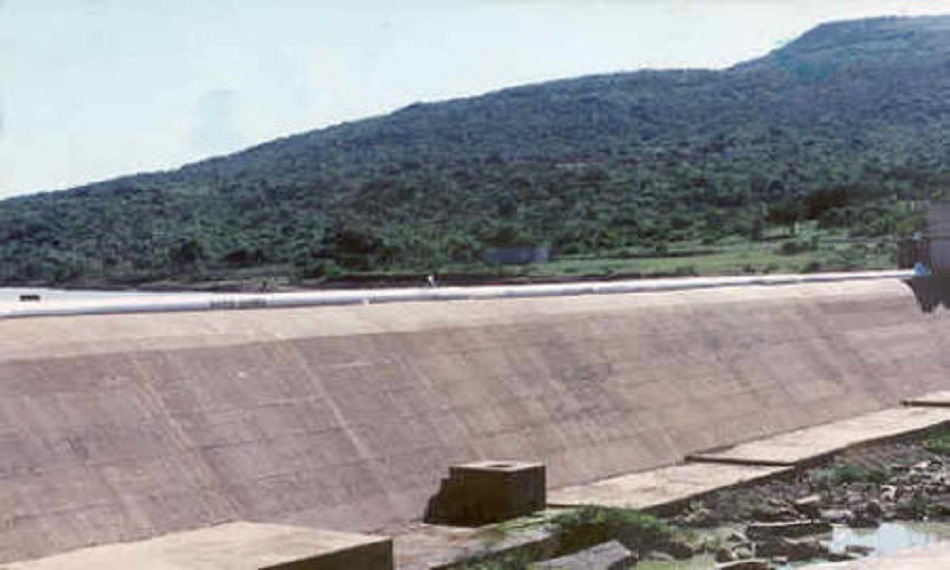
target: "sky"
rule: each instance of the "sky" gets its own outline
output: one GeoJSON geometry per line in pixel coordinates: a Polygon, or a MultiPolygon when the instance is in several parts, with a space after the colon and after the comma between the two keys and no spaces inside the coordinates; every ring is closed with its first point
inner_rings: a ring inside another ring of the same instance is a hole
{"type": "Polygon", "coordinates": [[[651,68],[722,68],[768,53],[822,22],[884,15],[950,14],[950,0],[398,0],[0,0],[0,197],[59,189],[138,172],[170,169],[208,157],[233,152],[274,138],[393,111],[413,103],[476,95],[514,85],[576,76],[651,68]]]}

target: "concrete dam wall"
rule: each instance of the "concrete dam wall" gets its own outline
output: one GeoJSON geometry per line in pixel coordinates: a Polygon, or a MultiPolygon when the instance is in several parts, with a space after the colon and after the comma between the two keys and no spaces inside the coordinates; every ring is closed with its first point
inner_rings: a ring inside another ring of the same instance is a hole
{"type": "Polygon", "coordinates": [[[759,287],[733,287],[653,293],[258,310],[0,319],[0,562],[37,557],[87,545],[129,540],[235,520],[294,524],[352,531],[386,530],[420,518],[450,463],[482,459],[545,461],[552,488],[678,462],[685,454],[891,406],[903,397],[950,387],[950,316],[945,312],[923,315],[906,285],[894,279],[759,287]]]}

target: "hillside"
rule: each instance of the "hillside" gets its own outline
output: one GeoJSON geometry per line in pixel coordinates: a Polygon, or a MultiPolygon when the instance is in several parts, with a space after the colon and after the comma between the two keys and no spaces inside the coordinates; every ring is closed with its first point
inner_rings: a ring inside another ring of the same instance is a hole
{"type": "Polygon", "coordinates": [[[916,200],[943,196],[950,188],[950,16],[922,18],[888,18],[825,24],[762,58],[724,70],[637,71],[528,85],[468,99],[413,105],[392,114],[279,139],[230,156],[204,161],[170,172],[137,175],[65,191],[0,201],[0,282],[135,282],[171,278],[208,278],[267,266],[301,278],[382,270],[431,271],[476,261],[486,246],[525,243],[548,245],[563,256],[657,255],[686,244],[716,245],[725,241],[762,239],[767,229],[809,220],[820,228],[885,240],[913,229],[916,200]]]}

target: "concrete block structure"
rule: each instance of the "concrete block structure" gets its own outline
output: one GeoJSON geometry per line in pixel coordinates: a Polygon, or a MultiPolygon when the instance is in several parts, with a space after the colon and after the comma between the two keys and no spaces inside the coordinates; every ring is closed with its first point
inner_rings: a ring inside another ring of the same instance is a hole
{"type": "Polygon", "coordinates": [[[430,522],[469,526],[478,526],[507,520],[527,515],[545,508],[546,498],[546,487],[545,468],[543,463],[487,460],[451,466],[448,478],[443,479],[439,492],[430,503],[426,519],[430,522]]]}

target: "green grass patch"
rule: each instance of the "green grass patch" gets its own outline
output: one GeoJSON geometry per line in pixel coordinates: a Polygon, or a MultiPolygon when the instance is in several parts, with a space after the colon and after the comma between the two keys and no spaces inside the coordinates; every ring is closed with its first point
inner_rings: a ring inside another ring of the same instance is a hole
{"type": "Polygon", "coordinates": [[[569,277],[588,278],[648,278],[678,276],[709,276],[888,269],[896,266],[896,246],[886,241],[848,238],[813,227],[794,236],[786,235],[758,241],[725,240],[712,245],[689,241],[673,244],[661,255],[643,249],[629,248],[586,255],[561,256],[549,262],[519,266],[488,266],[484,264],[450,264],[440,269],[443,273],[461,275],[490,275],[502,279],[553,279],[569,277]]]}
{"type": "Polygon", "coordinates": [[[871,468],[854,464],[836,464],[828,468],[816,470],[809,475],[813,484],[820,486],[832,487],[837,485],[851,483],[867,483],[880,485],[886,482],[890,477],[890,471],[880,468],[871,468]]]}
{"type": "Polygon", "coordinates": [[[558,515],[551,520],[551,524],[558,536],[559,548],[562,552],[572,552],[615,539],[634,551],[647,551],[671,540],[673,536],[673,530],[665,523],[656,517],[634,510],[589,506],[558,515]]]}
{"type": "Polygon", "coordinates": [[[928,451],[944,455],[950,455],[950,430],[944,430],[929,436],[922,442],[922,446],[928,451]]]}

